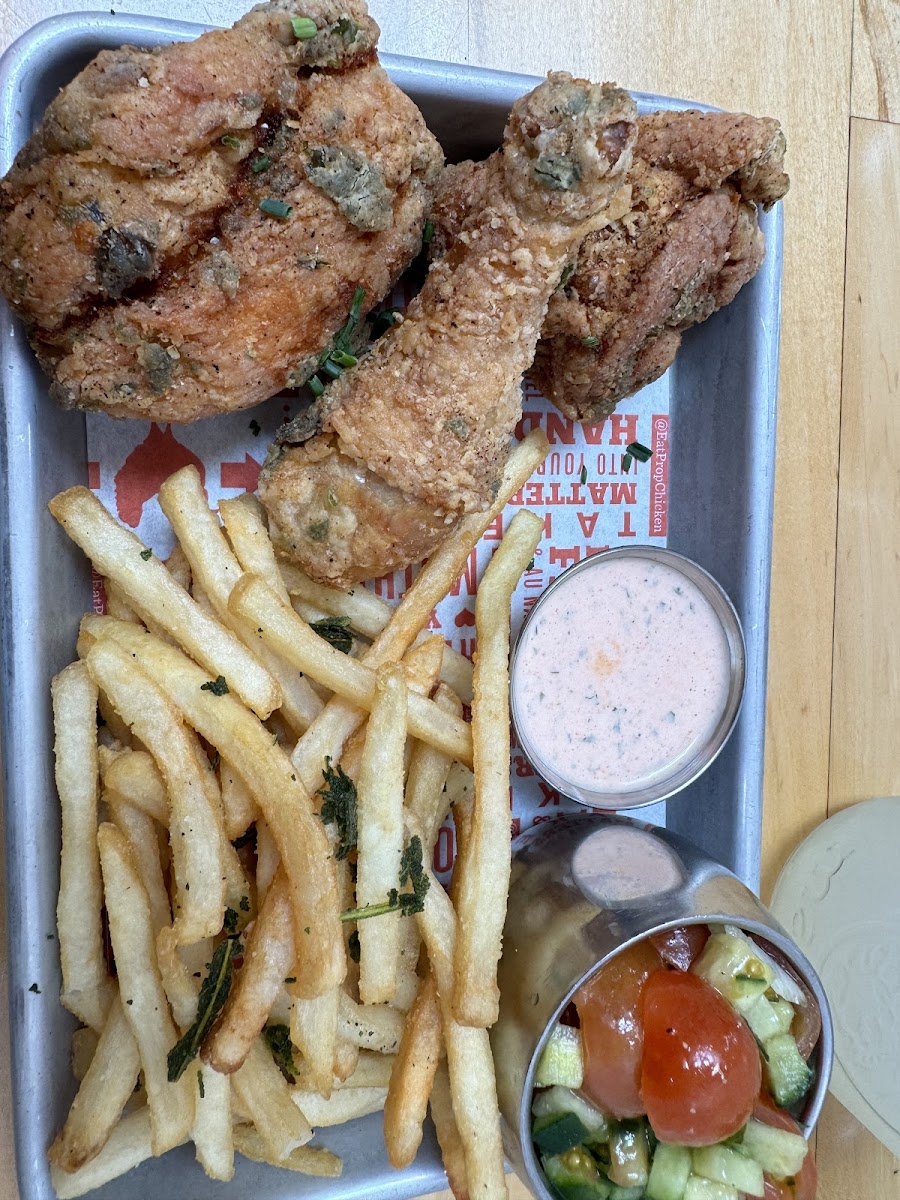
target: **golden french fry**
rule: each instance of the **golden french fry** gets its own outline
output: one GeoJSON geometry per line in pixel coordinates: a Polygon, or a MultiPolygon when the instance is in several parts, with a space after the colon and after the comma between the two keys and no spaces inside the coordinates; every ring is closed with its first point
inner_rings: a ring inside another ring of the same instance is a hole
{"type": "MultiPolygon", "coordinates": [[[[253,621],[260,637],[281,657],[298,670],[309,675],[352,704],[369,711],[374,701],[375,671],[366,664],[342,653],[316,634],[257,576],[245,576],[234,586],[229,604],[231,610],[249,622],[253,621]]],[[[443,712],[425,697],[414,694],[409,697],[409,729],[411,734],[443,750],[453,757],[470,764],[472,760],[470,729],[466,723],[443,712]]]]}
{"type": "Polygon", "coordinates": [[[196,466],[188,465],[168,477],[159,488],[159,504],[169,520],[190,563],[193,580],[201,585],[221,622],[231,629],[276,681],[281,691],[280,712],[296,736],[302,734],[322,708],[322,702],[311,690],[307,681],[269,652],[254,635],[252,628],[229,611],[228,598],[243,569],[228,543],[217,518],[210,509],[196,466]]]}
{"type": "Polygon", "coordinates": [[[404,1021],[404,1014],[388,1006],[358,1004],[342,990],[339,997],[338,1031],[340,1035],[361,1048],[387,1055],[396,1053],[402,1036],[404,1021]]]}
{"type": "MultiPolygon", "coordinates": [[[[67,1173],[55,1165],[51,1165],[51,1180],[58,1200],[73,1200],[128,1172],[153,1156],[154,1152],[151,1142],[151,1125],[149,1108],[145,1107],[121,1120],[98,1155],[75,1172],[67,1173]]],[[[187,1141],[186,1135],[180,1140],[187,1141]]]]}
{"type": "Polygon", "coordinates": [[[421,981],[416,998],[408,1014],[384,1108],[384,1135],[389,1159],[393,1167],[400,1169],[407,1167],[414,1161],[423,1136],[423,1128],[434,1078],[441,1056],[442,1042],[440,1006],[433,976],[430,971],[421,981]]]}
{"type": "Polygon", "coordinates": [[[169,820],[169,804],[164,781],[152,756],[147,751],[127,749],[114,754],[101,748],[100,755],[101,776],[104,787],[122,798],[168,828],[169,820]]]}
{"type": "Polygon", "coordinates": [[[309,1122],[317,1129],[341,1125],[348,1121],[383,1110],[388,1092],[386,1087],[345,1087],[333,1092],[329,1099],[323,1098],[318,1092],[293,1090],[293,1100],[309,1122]]]}
{"type": "Polygon", "coordinates": [[[101,916],[103,901],[96,833],[99,792],[99,768],[96,721],[98,690],[83,663],[73,663],[56,676],[51,686],[55,737],[55,778],[61,806],[62,837],[57,922],[63,982],[60,1002],[82,1022],[99,1032],[104,1028],[107,1012],[116,990],[106,971],[101,916]]]}
{"type": "MultiPolygon", "coordinates": [[[[422,742],[418,742],[414,746],[410,762],[406,792],[406,808],[423,832],[423,850],[427,858],[433,848],[439,828],[446,816],[450,803],[445,788],[453,761],[444,753],[422,742]]],[[[451,715],[462,717],[462,705],[458,696],[442,682],[437,688],[434,698],[435,704],[451,715]]]]}
{"type": "Polygon", "coordinates": [[[421,940],[416,922],[405,918],[401,923],[400,956],[394,993],[391,1003],[393,1007],[403,1012],[407,1012],[415,999],[419,982],[417,971],[421,947],[421,940]]]}
{"type": "Polygon", "coordinates": [[[473,864],[471,848],[474,820],[474,778],[470,776],[471,784],[456,799],[452,809],[456,845],[453,871],[449,892],[455,910],[459,902],[460,895],[465,885],[464,880],[467,869],[471,869],[473,864]]]}
{"type": "Polygon", "coordinates": [[[104,580],[104,587],[107,602],[106,609],[107,614],[118,619],[141,623],[138,615],[125,598],[121,591],[112,580],[104,580]]]}
{"type": "Polygon", "coordinates": [[[292,1003],[290,1017],[291,1041],[302,1057],[305,1078],[309,1088],[327,1098],[331,1095],[333,1084],[337,1046],[337,1031],[339,1004],[339,989],[335,988],[313,999],[296,998],[292,1003]]]}
{"type": "MultiPolygon", "coordinates": [[[[385,1088],[389,1086],[393,1067],[396,1060],[396,1055],[387,1055],[365,1050],[360,1050],[358,1046],[353,1046],[356,1052],[354,1069],[343,1078],[336,1075],[332,1086],[337,1089],[347,1087],[367,1088],[372,1087],[385,1088]]],[[[296,1076],[297,1088],[301,1091],[318,1091],[313,1082],[305,1063],[301,1063],[296,1076]]],[[[342,1042],[347,1046],[351,1043],[342,1042]]]]}
{"type": "Polygon", "coordinates": [[[138,1047],[117,995],[113,999],[92,1060],[69,1112],[64,1128],[47,1151],[52,1164],[69,1173],[76,1171],[98,1155],[107,1141],[133,1091],[141,1065],[138,1047]]]}
{"type": "Polygon", "coordinates": [[[511,596],[543,533],[543,522],[531,512],[519,510],[485,572],[476,594],[476,632],[477,646],[474,681],[473,725],[475,800],[471,837],[467,845],[457,908],[460,929],[456,949],[453,1007],[458,1021],[487,1028],[496,1022],[499,1012],[499,991],[496,980],[508,899],[511,853],[509,726],[509,661],[511,596]]]}
{"type": "MultiPolygon", "coordinates": [[[[253,1044],[244,1064],[229,1078],[243,1109],[251,1118],[274,1161],[280,1165],[297,1147],[305,1146],[312,1137],[312,1131],[304,1116],[293,1102],[290,1089],[264,1042],[258,1038],[253,1044]]],[[[236,1138],[235,1145],[240,1149],[236,1138]]]]}
{"type": "Polygon", "coordinates": [[[115,640],[147,671],[195,729],[231,761],[255,797],[277,845],[289,881],[296,943],[305,949],[295,968],[300,993],[312,997],[340,984],[346,971],[346,958],[340,914],[337,874],[325,830],[289,759],[260,722],[229,694],[217,695],[202,689],[206,674],[179,651],[131,625],[101,617],[84,617],[79,645],[94,638],[115,640]]]}
{"type": "Polygon", "coordinates": [[[264,1139],[251,1125],[237,1125],[234,1131],[235,1148],[243,1155],[251,1160],[276,1166],[312,1176],[325,1177],[339,1177],[342,1171],[342,1160],[336,1155],[324,1148],[304,1146],[295,1149],[285,1158],[274,1158],[264,1139]]]}
{"type": "Polygon", "coordinates": [[[118,524],[88,488],[76,487],[60,494],[48,503],[51,513],[86,554],[100,573],[114,580],[129,604],[151,617],[204,667],[213,679],[223,676],[257,715],[266,718],[281,702],[280,690],[270,675],[228,629],[207,615],[175,581],[161,562],[149,553],[138,538],[118,524]]]}
{"type": "MultiPolygon", "coordinates": [[[[122,647],[105,638],[90,648],[86,661],[90,673],[107,694],[121,716],[152,753],[165,780],[170,801],[170,841],[176,886],[175,927],[180,941],[188,944],[217,933],[221,928],[225,899],[221,846],[221,814],[210,801],[203,770],[198,760],[202,753],[194,734],[185,727],[178,711],[161,690],[122,647]]],[[[121,623],[121,627],[133,630],[140,637],[152,637],[132,625],[121,623]]]]}
{"type": "MultiPolygon", "coordinates": [[[[402,666],[386,665],[378,671],[359,779],[358,802],[357,906],[361,909],[383,903],[391,891],[400,891],[400,868],[403,845],[404,750],[406,739],[408,690],[402,666]]],[[[394,913],[359,921],[358,929],[360,952],[360,996],[363,1004],[380,1004],[393,999],[400,962],[401,917],[394,913]]]]}
{"type": "Polygon", "coordinates": [[[172,922],[169,898],[165,885],[155,822],[145,812],[113,792],[106,790],[103,796],[113,822],[128,839],[134,853],[135,860],[148,897],[152,922],[155,933],[172,922]]]}
{"type": "Polygon", "coordinates": [[[219,774],[225,832],[229,841],[233,841],[242,836],[246,831],[258,818],[258,806],[238,773],[222,757],[219,767],[219,774]]]}
{"type": "Polygon", "coordinates": [[[200,1064],[195,1073],[189,1068],[187,1074],[196,1074],[198,1090],[194,1123],[191,1132],[191,1139],[195,1144],[197,1158],[209,1178],[228,1182],[234,1175],[234,1146],[231,1105],[231,1086],[228,1076],[219,1073],[206,1064],[200,1064]]]}
{"type": "Polygon", "coordinates": [[[194,1097],[191,1079],[185,1076],[175,1083],[169,1083],[167,1077],[167,1056],[178,1037],[169,1009],[156,960],[154,937],[147,897],[127,840],[113,824],[105,823],[98,828],[98,838],[111,941],[116,963],[123,1009],[139,1049],[151,1117],[153,1153],[160,1154],[187,1138],[194,1118],[194,1097]]]}
{"type": "Polygon", "coordinates": [[[465,1154],[453,1111],[449,1078],[446,1063],[440,1063],[433,1082],[430,1103],[431,1116],[434,1124],[449,1185],[455,1200],[471,1200],[466,1177],[465,1154]]]}
{"type": "Polygon", "coordinates": [[[335,1079],[344,1084],[357,1072],[361,1050],[359,1045],[339,1035],[336,1042],[334,1064],[335,1079]]]}
{"type": "Polygon", "coordinates": [[[166,568],[179,585],[186,591],[191,592],[192,576],[190,564],[180,544],[176,541],[171,553],[165,561],[166,568]]]}
{"type": "Polygon", "coordinates": [[[157,961],[163,986],[176,1023],[183,1032],[194,1022],[197,1013],[199,984],[194,975],[200,976],[211,959],[213,951],[213,939],[205,939],[191,947],[179,947],[176,932],[170,925],[161,929],[157,935],[156,946],[157,961]],[[184,961],[189,956],[195,956],[195,962],[184,961]],[[197,946],[202,952],[196,955],[197,946]]]}
{"type": "Polygon", "coordinates": [[[71,1062],[73,1074],[77,1082],[81,1083],[89,1070],[99,1039],[98,1033],[86,1025],[73,1031],[71,1042],[71,1062]]]}
{"type": "Polygon", "coordinates": [[[211,1038],[203,1049],[203,1059],[221,1073],[230,1074],[242,1064],[265,1024],[272,1006],[291,972],[295,956],[295,951],[290,898],[286,877],[281,872],[268,892],[264,903],[245,943],[244,962],[211,1038]]]}
{"type": "Polygon", "coordinates": [[[435,634],[417,640],[402,658],[403,670],[410,689],[419,695],[426,697],[430,695],[439,677],[445,646],[440,636],[435,634]]]}
{"type": "Polygon", "coordinates": [[[219,504],[219,514],[223,522],[234,552],[244,572],[256,575],[264,579],[282,600],[289,602],[288,592],[283,581],[267,529],[265,511],[259,500],[251,493],[245,493],[234,499],[222,499],[219,504]]]}
{"type": "Polygon", "coordinates": [[[264,818],[259,818],[256,823],[257,843],[257,861],[256,880],[257,899],[260,906],[264,901],[268,890],[274,878],[280,864],[278,849],[267,824],[264,818]]]}
{"type": "Polygon", "coordinates": [[[99,694],[98,703],[102,724],[98,737],[103,738],[104,734],[116,744],[116,749],[128,748],[133,746],[133,740],[128,728],[115,711],[102,690],[99,694]]]}

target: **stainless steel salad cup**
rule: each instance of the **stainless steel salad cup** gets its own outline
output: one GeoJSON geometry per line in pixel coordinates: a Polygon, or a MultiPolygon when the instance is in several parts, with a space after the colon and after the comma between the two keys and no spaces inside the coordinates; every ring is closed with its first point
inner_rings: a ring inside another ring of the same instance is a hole
{"type": "Polygon", "coordinates": [[[833,1051],[832,1024],[826,996],[811,964],[753,893],[732,873],[696,849],[687,840],[664,829],[625,817],[577,813],[560,815],[525,832],[514,846],[510,899],[499,975],[501,1015],[491,1034],[507,1156],[539,1200],[552,1200],[531,1141],[531,1104],[536,1066],[553,1027],[579,987],[620,950],[653,934],[686,924],[733,924],[764,939],[783,953],[818,1001],[822,1018],[821,1036],[811,1059],[815,1077],[799,1122],[808,1135],[819,1115],[829,1083],[833,1051]],[[638,869],[631,873],[625,867],[632,856],[638,869]]]}

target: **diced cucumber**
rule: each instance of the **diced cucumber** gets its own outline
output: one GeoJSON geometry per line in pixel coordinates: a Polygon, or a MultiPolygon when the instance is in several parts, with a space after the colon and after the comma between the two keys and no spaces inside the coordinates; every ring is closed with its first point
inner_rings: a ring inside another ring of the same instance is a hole
{"type": "Polygon", "coordinates": [[[806,1095],[813,1078],[813,1072],[801,1056],[794,1038],[788,1032],[775,1036],[764,1043],[765,1056],[764,1071],[773,1097],[778,1105],[783,1108],[789,1108],[796,1104],[806,1095]]]}
{"type": "Polygon", "coordinates": [[[554,1029],[543,1051],[536,1071],[535,1082],[538,1087],[558,1085],[570,1088],[579,1088],[583,1081],[583,1058],[580,1029],[570,1026],[558,1024],[554,1029]]]}
{"type": "Polygon", "coordinates": [[[737,1189],[727,1184],[712,1181],[696,1175],[690,1175],[684,1193],[684,1200],[739,1200],[739,1194],[737,1189]]]}
{"type": "Polygon", "coordinates": [[[757,996],[765,992],[771,982],[773,975],[771,968],[755,953],[755,949],[748,940],[729,933],[713,933],[701,954],[691,967],[691,971],[701,976],[730,1001],[757,996]]]}
{"type": "Polygon", "coordinates": [[[613,1185],[610,1193],[609,1200],[641,1200],[645,1195],[643,1187],[625,1187],[613,1185]]]}
{"type": "MultiPolygon", "coordinates": [[[[804,1006],[807,1002],[807,998],[802,989],[797,982],[769,953],[752,938],[746,937],[755,953],[771,973],[770,985],[777,995],[797,1006],[804,1006]]],[[[740,937],[744,936],[740,930],[733,926],[725,925],[725,932],[740,937]]]]}
{"type": "Polygon", "coordinates": [[[649,1148],[644,1120],[613,1122],[610,1127],[609,1144],[610,1165],[607,1172],[612,1183],[624,1188],[645,1188],[649,1174],[649,1148]]]}
{"type": "Polygon", "coordinates": [[[561,1113],[537,1118],[532,1127],[532,1134],[534,1143],[540,1153],[551,1156],[558,1155],[582,1143],[588,1135],[588,1131],[577,1116],[572,1113],[561,1113]]]}
{"type": "Polygon", "coordinates": [[[714,1145],[695,1149],[692,1154],[692,1172],[709,1180],[730,1185],[746,1195],[754,1197],[764,1197],[765,1189],[762,1169],[756,1161],[733,1149],[720,1145],[714,1145]]]}
{"type": "Polygon", "coordinates": [[[759,1164],[762,1170],[778,1180],[797,1175],[803,1166],[808,1150],[807,1142],[802,1136],[787,1130],[776,1128],[752,1119],[745,1128],[743,1145],[745,1152],[759,1164]]]}
{"type": "Polygon", "coordinates": [[[609,1200],[612,1189],[608,1181],[601,1175],[589,1154],[578,1148],[574,1148],[561,1155],[542,1159],[542,1166],[546,1177],[555,1192],[564,1200],[609,1200]]]}
{"type": "Polygon", "coordinates": [[[691,1173],[692,1159],[690,1150],[686,1147],[659,1142],[655,1150],[646,1188],[647,1200],[683,1200],[686,1184],[691,1173]]]}
{"type": "Polygon", "coordinates": [[[532,1113],[538,1118],[570,1113],[577,1117],[588,1132],[584,1140],[592,1144],[605,1143],[608,1139],[608,1123],[605,1114],[578,1094],[567,1088],[555,1086],[546,1090],[535,1092],[532,1104],[532,1113]]]}
{"type": "Polygon", "coordinates": [[[756,1037],[764,1043],[773,1037],[789,1031],[794,1017],[794,1009],[788,1002],[781,1000],[772,1001],[762,994],[747,998],[739,998],[734,1001],[734,1006],[747,1023],[756,1037]]]}

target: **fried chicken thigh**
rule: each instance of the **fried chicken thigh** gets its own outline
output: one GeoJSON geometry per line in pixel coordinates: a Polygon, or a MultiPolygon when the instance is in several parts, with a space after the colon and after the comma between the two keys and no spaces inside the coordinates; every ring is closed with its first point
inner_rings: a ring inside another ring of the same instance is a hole
{"type": "MultiPolygon", "coordinates": [[[[787,193],[788,179],[783,170],[784,139],[777,122],[736,113],[658,112],[639,118],[639,136],[627,182],[631,190],[630,204],[603,228],[588,235],[579,249],[573,276],[551,299],[531,375],[544,394],[565,414],[577,420],[596,422],[608,415],[619,401],[660,376],[670,366],[680,345],[683,331],[730,302],[761,265],[765,248],[757,217],[757,205],[768,207],[787,193]]],[[[445,170],[435,201],[436,254],[453,244],[468,211],[478,209],[486,185],[483,164],[465,163],[445,170]]]]}
{"type": "Polygon", "coordinates": [[[377,342],[371,352],[329,388],[312,412],[283,430],[264,467],[259,486],[277,548],[319,580],[345,586],[424,559],[461,514],[487,507],[499,478],[521,408],[520,379],[532,359],[549,300],[574,249],[589,230],[602,223],[628,167],[636,131],[634,102],[621,90],[555,74],[513,106],[502,149],[485,162],[479,208],[469,211],[448,254],[432,264],[427,280],[402,321],[377,342]]]}
{"type": "Polygon", "coordinates": [[[7,268],[1,282],[28,323],[33,346],[53,382],[51,393],[64,406],[103,410],[114,416],[183,422],[255,405],[285,387],[301,385],[315,369],[319,353],[343,324],[357,288],[363,288],[365,312],[387,292],[418,251],[432,187],[443,156],[414,104],[388,78],[374,56],[378,30],[359,0],[316,0],[302,9],[320,31],[311,38],[294,36],[292,0],[275,0],[250,12],[233,28],[151,53],[126,49],[98,57],[61,95],[3,185],[8,209],[0,215],[0,258],[7,268]],[[28,242],[18,232],[23,222],[33,224],[28,242]]]}

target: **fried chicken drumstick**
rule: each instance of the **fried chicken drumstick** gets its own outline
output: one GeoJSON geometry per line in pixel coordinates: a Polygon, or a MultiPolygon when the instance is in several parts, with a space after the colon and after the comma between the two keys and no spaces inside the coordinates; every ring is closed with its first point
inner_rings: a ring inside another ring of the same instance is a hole
{"type": "Polygon", "coordinates": [[[32,344],[53,382],[52,393],[64,406],[103,410],[115,416],[183,422],[256,404],[285,387],[300,384],[316,369],[317,355],[341,326],[357,286],[364,287],[367,309],[386,293],[415,255],[442,153],[414,104],[389,79],[376,60],[377,28],[360,0],[304,0],[300,37],[294,0],[274,0],[251,11],[232,28],[149,52],[126,48],[101,53],[56,99],[0,189],[0,285],[28,326],[32,344]]]}
{"type": "MultiPolygon", "coordinates": [[[[630,205],[605,227],[588,235],[579,249],[573,276],[551,299],[531,373],[540,390],[564,413],[577,420],[596,422],[608,415],[619,401],[660,376],[672,364],[684,331],[730,302],[761,265],[765,248],[757,217],[757,204],[767,208],[786,193],[789,181],[783,169],[785,141],[777,122],[736,113],[658,112],[639,118],[639,135],[627,181],[631,189],[630,205]]],[[[464,163],[445,170],[436,196],[434,253],[440,253],[453,244],[468,212],[478,210],[486,185],[483,164],[464,163]]]]}
{"type": "Polygon", "coordinates": [[[481,204],[463,220],[453,247],[432,266],[424,286],[401,322],[375,343],[371,352],[329,388],[310,414],[284,428],[263,469],[259,486],[277,549],[321,581],[346,586],[424,559],[461,514],[488,506],[521,409],[520,379],[531,360],[548,303],[575,246],[601,222],[630,162],[636,130],[634,102],[620,89],[555,74],[513,106],[502,149],[485,162],[481,204]]]}

